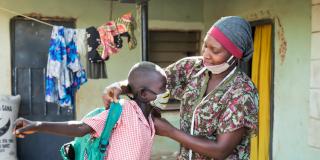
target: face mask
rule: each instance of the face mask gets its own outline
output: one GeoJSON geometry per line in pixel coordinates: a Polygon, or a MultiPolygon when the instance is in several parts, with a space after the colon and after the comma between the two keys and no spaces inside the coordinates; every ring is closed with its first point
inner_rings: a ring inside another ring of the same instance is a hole
{"type": "Polygon", "coordinates": [[[155,100],[154,100],[149,103],[153,106],[158,107],[162,109],[164,109],[165,108],[167,103],[168,103],[170,97],[170,93],[169,90],[166,90],[166,92],[157,95],[155,100]]]}
{"type": "Polygon", "coordinates": [[[233,61],[234,56],[232,56],[227,60],[228,61],[218,65],[214,65],[206,66],[204,67],[209,70],[212,74],[219,74],[227,70],[235,61],[234,59],[233,61]]]}

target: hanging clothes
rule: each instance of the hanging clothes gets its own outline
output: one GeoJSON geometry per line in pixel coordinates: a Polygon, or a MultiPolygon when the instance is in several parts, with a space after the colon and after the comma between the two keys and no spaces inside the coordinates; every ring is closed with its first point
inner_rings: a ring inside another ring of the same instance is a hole
{"type": "Polygon", "coordinates": [[[121,26],[125,28],[127,32],[127,34],[125,34],[119,33],[123,35],[120,36],[124,36],[127,37],[128,47],[131,50],[137,47],[137,42],[136,38],[134,34],[134,30],[136,29],[136,22],[134,17],[133,17],[131,12],[127,13],[122,16],[116,19],[115,18],[115,22],[119,27],[121,26]]]}
{"type": "MultiPolygon", "coordinates": [[[[83,63],[83,68],[87,68],[88,63],[87,60],[88,47],[87,40],[87,34],[86,29],[76,29],[76,39],[77,53],[79,54],[81,62],[82,65],[83,63]]],[[[89,71],[87,70],[86,70],[87,72],[89,71]]]]}
{"type": "Polygon", "coordinates": [[[106,60],[110,55],[115,54],[119,52],[118,48],[115,46],[114,39],[114,35],[118,34],[116,26],[114,21],[110,21],[103,25],[98,28],[99,34],[101,39],[101,43],[103,47],[103,50],[101,54],[101,58],[104,60],[106,60]]]}
{"type": "Polygon", "coordinates": [[[119,34],[115,36],[114,37],[114,42],[116,47],[120,49],[122,48],[123,44],[122,38],[120,37],[128,37],[126,38],[130,39],[130,37],[128,33],[129,32],[124,32],[126,33],[119,34]]]}
{"type": "Polygon", "coordinates": [[[99,27],[98,26],[98,30],[101,40],[101,45],[103,46],[103,50],[100,54],[102,59],[105,60],[109,58],[109,56],[118,53],[120,48],[122,47],[122,41],[121,36],[126,35],[128,38],[128,45],[130,50],[135,48],[137,44],[136,39],[134,35],[134,30],[136,25],[135,22],[134,18],[131,13],[127,13],[113,21],[110,21],[99,27]],[[124,34],[127,33],[129,34],[124,34]]]}
{"type": "Polygon", "coordinates": [[[87,36],[86,29],[76,29],[76,41],[77,51],[80,57],[80,59],[85,58],[86,58],[87,52],[88,52],[87,41],[87,36]]]}
{"type": "Polygon", "coordinates": [[[86,56],[87,58],[86,63],[87,61],[87,67],[86,65],[87,70],[87,74],[88,78],[94,79],[107,78],[107,72],[106,68],[105,63],[98,52],[100,52],[97,50],[101,50],[100,39],[99,33],[95,27],[90,27],[86,29],[87,43],[87,48],[88,52],[86,56]]]}
{"type": "Polygon", "coordinates": [[[87,81],[86,74],[82,65],[80,61],[80,55],[78,54],[78,50],[76,45],[77,39],[77,35],[76,37],[77,30],[73,29],[65,28],[65,34],[67,54],[67,65],[69,70],[70,68],[72,76],[71,79],[72,88],[77,89],[81,88],[79,87],[87,81]]]}
{"type": "Polygon", "coordinates": [[[60,106],[73,106],[74,102],[73,98],[75,94],[76,90],[78,90],[82,84],[83,84],[87,81],[86,74],[81,64],[79,54],[77,53],[76,40],[76,30],[74,29],[65,28],[62,26],[54,26],[52,31],[49,51],[48,56],[47,70],[46,79],[46,96],[45,98],[47,102],[52,102],[56,103],[60,106]]]}
{"type": "Polygon", "coordinates": [[[99,54],[97,50],[100,44],[100,37],[99,33],[95,27],[92,26],[86,29],[87,37],[87,42],[88,48],[87,46],[88,52],[88,57],[89,61],[94,62],[94,63],[103,61],[103,60],[99,54]]]}
{"type": "Polygon", "coordinates": [[[93,63],[88,60],[87,63],[87,77],[91,79],[99,79],[108,78],[107,73],[107,71],[106,66],[104,61],[99,62],[95,63],[93,63]]]}

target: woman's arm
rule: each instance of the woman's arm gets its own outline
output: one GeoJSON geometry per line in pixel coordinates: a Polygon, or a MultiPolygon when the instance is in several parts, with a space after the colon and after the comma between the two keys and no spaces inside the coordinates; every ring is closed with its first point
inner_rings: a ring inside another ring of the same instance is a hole
{"type": "Polygon", "coordinates": [[[19,137],[23,139],[26,134],[32,134],[36,132],[42,132],[60,135],[74,137],[81,137],[93,131],[91,127],[79,121],[58,122],[50,122],[32,121],[22,118],[20,118],[15,121],[14,126],[14,133],[19,137]]]}
{"type": "Polygon", "coordinates": [[[162,118],[154,118],[154,123],[157,133],[157,135],[164,136],[168,137],[182,144],[184,147],[192,149],[195,152],[212,157],[219,160],[224,159],[230,155],[235,147],[240,143],[242,138],[245,134],[246,132],[246,128],[242,128],[238,129],[233,132],[222,134],[217,136],[217,140],[215,141],[209,140],[201,137],[193,136],[177,129],[164,119],[162,118]]]}

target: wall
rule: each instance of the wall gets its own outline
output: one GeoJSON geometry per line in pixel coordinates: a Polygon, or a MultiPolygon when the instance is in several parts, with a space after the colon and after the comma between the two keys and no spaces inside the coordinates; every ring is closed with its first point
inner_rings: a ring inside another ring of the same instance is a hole
{"type": "Polygon", "coordinates": [[[154,0],[150,0],[149,7],[149,18],[152,20],[176,21],[189,22],[191,21],[196,22],[202,22],[203,20],[203,13],[201,12],[203,7],[203,1],[201,0],[154,0]]]}
{"type": "MultiPolygon", "coordinates": [[[[99,26],[109,19],[109,11],[110,1],[104,0],[71,0],[67,1],[59,0],[53,1],[31,0],[26,1],[18,0],[0,0],[0,7],[6,8],[21,13],[39,13],[45,16],[51,16],[72,17],[77,19],[76,24],[77,28],[83,28],[91,26],[99,26]]],[[[140,25],[135,33],[138,43],[137,48],[129,52],[126,44],[119,54],[112,56],[106,64],[109,79],[99,80],[90,80],[84,85],[80,89],[77,93],[76,100],[76,118],[80,120],[82,116],[94,108],[102,105],[101,96],[104,87],[112,83],[126,78],[129,70],[132,65],[141,60],[140,39],[140,25]]],[[[203,30],[203,15],[202,11],[203,5],[203,1],[195,0],[151,0],[149,4],[149,29],[156,29],[192,30],[203,30]]],[[[0,69],[0,94],[11,94],[11,69],[10,60],[11,56],[10,45],[9,22],[13,15],[0,10],[0,37],[1,41],[0,46],[0,63],[2,66],[0,69]]],[[[154,158],[165,155],[172,156],[178,149],[178,143],[172,141],[167,138],[156,137],[154,148],[154,158]]],[[[113,17],[119,16],[124,13],[130,10],[135,12],[136,6],[132,4],[120,4],[114,1],[113,17]]],[[[167,112],[162,115],[176,126],[179,126],[179,112],[167,112]]]]}
{"type": "MultiPolygon", "coordinates": [[[[319,53],[319,16],[319,0],[312,0],[312,22],[311,18],[311,0],[271,0],[267,1],[259,0],[247,0],[245,3],[241,0],[226,1],[222,0],[150,0],[149,11],[150,29],[175,29],[190,30],[194,29],[206,31],[218,17],[230,15],[238,15],[251,18],[258,19],[278,16],[284,28],[284,34],[288,44],[283,63],[279,52],[279,40],[275,34],[275,60],[274,103],[273,154],[273,159],[306,159],[310,160],[315,159],[320,155],[319,146],[319,100],[319,53]]],[[[16,0],[0,0],[0,6],[22,13],[38,12],[45,16],[77,17],[77,27],[80,28],[92,25],[96,26],[108,20],[109,8],[109,1],[101,0],[88,0],[52,1],[30,0],[26,1],[16,0]]],[[[104,87],[112,82],[126,78],[129,68],[141,59],[140,44],[136,49],[129,52],[126,46],[120,53],[114,56],[107,62],[108,80],[91,80],[81,88],[77,95],[77,119],[94,107],[102,104],[100,95],[104,87]]],[[[0,62],[1,66],[0,71],[0,81],[1,87],[0,94],[11,94],[10,40],[9,33],[9,20],[14,16],[0,10],[0,62]]],[[[156,137],[154,151],[171,154],[177,149],[178,144],[165,138],[156,137]]],[[[115,2],[113,15],[118,16],[129,10],[134,10],[135,6],[131,4],[120,4],[115,2]]],[[[168,112],[163,115],[177,126],[178,112],[168,112]]],[[[136,33],[139,42],[139,29],[136,33]]],[[[276,25],[276,32],[280,27],[276,25]]]]}
{"type": "MultiPolygon", "coordinates": [[[[282,64],[279,50],[280,42],[275,34],[275,60],[274,103],[273,154],[273,159],[309,159],[315,159],[320,155],[319,146],[319,117],[320,113],[319,100],[319,61],[319,25],[319,0],[313,0],[312,13],[313,20],[311,22],[311,0],[271,0],[267,1],[259,0],[249,0],[245,3],[241,0],[226,1],[222,0],[151,0],[149,6],[149,29],[156,29],[207,30],[215,20],[222,16],[233,15],[245,16],[251,20],[278,16],[284,29],[284,33],[288,47],[282,64]]],[[[92,25],[97,26],[109,19],[109,1],[101,0],[88,0],[52,1],[30,0],[26,1],[16,0],[1,0],[0,6],[22,13],[29,13],[33,12],[40,13],[45,16],[77,17],[77,28],[84,28],[92,25]]],[[[126,78],[129,68],[141,59],[140,46],[140,34],[139,29],[135,32],[139,43],[136,49],[129,52],[126,45],[120,53],[112,57],[107,63],[108,79],[104,80],[91,80],[81,88],[77,95],[77,119],[93,108],[101,105],[101,93],[104,87],[113,82],[126,78]]],[[[0,81],[1,87],[0,94],[11,94],[10,38],[9,33],[9,20],[14,16],[0,10],[0,62],[1,66],[0,71],[0,81]]],[[[160,153],[171,155],[177,150],[178,144],[166,138],[156,137],[154,148],[154,156],[159,156],[160,153]]],[[[120,4],[115,1],[113,15],[118,16],[129,10],[135,10],[135,6],[131,4],[120,4]]],[[[166,112],[163,116],[178,127],[179,114],[175,112],[166,112]]],[[[279,26],[275,24],[277,32],[279,26]]]]}
{"type": "MultiPolygon", "coordinates": [[[[309,106],[310,67],[311,26],[311,4],[310,0],[271,0],[267,1],[259,0],[247,0],[245,3],[241,0],[226,1],[222,0],[204,0],[204,21],[206,29],[218,18],[222,16],[233,15],[239,15],[245,17],[253,17],[250,15],[255,15],[256,19],[265,18],[269,15],[278,16],[284,29],[284,33],[287,43],[287,51],[282,64],[279,50],[279,41],[276,33],[275,37],[275,62],[274,66],[275,70],[274,75],[274,117],[273,140],[272,144],[273,150],[273,159],[278,160],[299,160],[306,159],[310,160],[319,159],[320,151],[308,145],[309,106]]],[[[317,71],[317,76],[317,84],[319,84],[319,73],[317,71]]],[[[316,23],[319,27],[319,21],[314,19],[313,23],[316,23]]],[[[279,26],[276,25],[275,31],[279,30],[279,26]]],[[[317,6],[313,10],[318,10],[317,6]]],[[[311,63],[314,64],[320,60],[311,63]]],[[[317,65],[319,71],[319,62],[317,65]]],[[[319,135],[319,131],[315,134],[319,135]]]]}
{"type": "MultiPolygon", "coordinates": [[[[149,29],[154,30],[198,30],[202,31],[204,29],[203,20],[203,15],[202,11],[203,7],[203,0],[151,0],[149,4],[149,29]]],[[[157,136],[155,138],[155,142],[153,146],[153,150],[152,159],[163,159],[174,160],[179,150],[179,144],[171,139],[157,136]]],[[[162,112],[162,116],[175,126],[179,127],[179,111],[162,112]]]]}
{"type": "Polygon", "coordinates": [[[9,18],[11,15],[7,13],[4,13],[0,11],[0,29],[1,27],[0,34],[0,38],[2,43],[0,45],[0,53],[1,57],[0,60],[0,64],[2,64],[2,66],[0,69],[0,81],[1,87],[0,94],[3,95],[10,95],[11,93],[11,65],[10,60],[11,62],[10,49],[10,43],[9,24],[9,18]]]}
{"type": "MultiPolygon", "coordinates": [[[[171,26],[178,26],[182,23],[194,26],[193,28],[201,28],[201,24],[198,23],[202,21],[202,13],[201,11],[202,3],[200,3],[196,0],[151,0],[149,4],[149,28],[161,28],[170,29],[171,26]],[[179,5],[180,10],[177,10],[179,5]]],[[[141,59],[141,51],[139,46],[135,51],[131,53],[127,53],[127,50],[123,51],[124,55],[120,53],[112,58],[109,64],[107,64],[109,79],[103,83],[95,82],[89,83],[81,90],[77,96],[77,102],[78,106],[77,111],[77,117],[81,117],[93,108],[92,106],[96,106],[101,104],[100,95],[103,89],[106,85],[118,80],[125,79],[129,70],[132,65],[141,59]],[[89,92],[91,97],[97,97],[93,101],[87,98],[89,92]],[[125,64],[125,65],[120,68],[118,64],[125,64]]],[[[127,9],[131,10],[135,9],[135,5],[129,4],[122,4],[116,3],[115,8],[124,8],[120,10],[116,10],[116,14],[115,12],[114,15],[120,15],[127,9]]],[[[138,32],[135,32],[138,38],[138,45],[142,45],[139,40],[140,40],[140,27],[138,23],[138,32]]],[[[139,22],[141,18],[137,17],[137,21],[139,22]]],[[[110,13],[105,8],[105,12],[110,13]]],[[[183,29],[189,28],[188,26],[183,29]]]]}
{"type": "MultiPolygon", "coordinates": [[[[87,0],[71,1],[51,1],[31,0],[27,1],[11,0],[0,1],[0,6],[20,13],[31,13],[33,12],[42,14],[44,16],[50,16],[73,17],[77,19],[76,24],[77,28],[85,28],[91,26],[98,26],[109,20],[109,1],[99,0],[91,1],[87,0]]],[[[117,55],[111,57],[109,61],[106,62],[107,66],[108,79],[96,80],[89,80],[86,84],[82,86],[77,95],[76,109],[77,117],[80,117],[93,108],[93,107],[101,105],[101,94],[104,87],[112,82],[122,79],[125,79],[128,71],[132,65],[141,59],[140,48],[139,44],[136,49],[129,52],[126,44],[124,45],[124,49],[117,55]]],[[[0,83],[3,88],[0,90],[1,94],[11,94],[10,73],[10,49],[9,26],[9,21],[14,15],[1,11],[0,12],[0,28],[1,42],[0,46],[1,50],[1,64],[4,66],[0,68],[1,75],[7,75],[5,76],[1,76],[0,83]]],[[[123,4],[115,3],[114,8],[113,17],[118,16],[131,10],[135,11],[135,5],[129,4],[123,4]]],[[[138,43],[140,40],[139,33],[137,30],[136,32],[138,43]]]]}
{"type": "Polygon", "coordinates": [[[311,71],[310,74],[310,110],[309,117],[310,115],[309,128],[309,144],[313,147],[318,148],[316,149],[320,150],[320,100],[320,48],[319,43],[320,45],[320,20],[319,22],[320,16],[320,0],[312,0],[312,13],[311,40],[311,54],[310,58],[311,62],[310,67],[311,71]]]}
{"type": "MultiPolygon", "coordinates": [[[[100,0],[89,1],[91,0],[51,1],[31,0],[27,1],[11,0],[0,0],[0,6],[20,13],[31,13],[33,12],[42,14],[44,16],[50,16],[73,17],[77,19],[76,24],[77,28],[84,28],[92,25],[95,26],[102,24],[109,19],[109,12],[110,1],[100,0]]],[[[137,37],[138,43],[138,47],[130,52],[125,44],[123,49],[119,54],[112,56],[106,64],[109,78],[102,80],[91,80],[81,88],[77,95],[77,118],[81,117],[95,106],[99,106],[102,104],[100,96],[102,91],[105,86],[113,82],[126,78],[128,71],[132,65],[141,60],[140,44],[140,25],[135,33],[137,37]]],[[[192,22],[190,23],[196,26],[192,28],[199,28],[199,22],[202,21],[202,15],[201,10],[202,4],[195,0],[187,0],[189,1],[179,0],[164,2],[160,0],[151,0],[149,6],[149,18],[151,26],[167,28],[167,27],[181,23],[192,22]],[[163,20],[168,24],[160,25],[160,24],[163,20]],[[176,9],[180,4],[178,12],[176,9]]],[[[10,46],[9,21],[14,15],[0,10],[0,36],[1,40],[0,49],[1,47],[0,53],[1,57],[0,61],[3,67],[0,68],[0,75],[1,73],[0,83],[2,87],[0,94],[11,94],[11,85],[10,46]]],[[[113,18],[129,11],[135,11],[136,7],[134,4],[121,4],[114,1],[113,18]]]]}

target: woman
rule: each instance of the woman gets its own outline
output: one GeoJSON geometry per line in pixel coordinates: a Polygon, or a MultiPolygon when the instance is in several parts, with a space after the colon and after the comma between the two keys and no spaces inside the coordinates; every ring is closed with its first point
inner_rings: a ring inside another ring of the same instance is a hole
{"type": "Polygon", "coordinates": [[[257,118],[258,110],[258,95],[257,90],[250,78],[237,67],[239,62],[249,59],[252,55],[253,51],[252,46],[251,28],[249,23],[245,20],[239,17],[232,16],[222,18],[215,23],[208,32],[204,40],[201,57],[190,57],[182,59],[166,68],[166,73],[168,80],[168,88],[172,96],[181,101],[180,116],[180,130],[174,127],[162,118],[154,118],[154,123],[158,135],[165,136],[177,141],[182,145],[178,159],[220,159],[245,160],[250,159],[250,137],[256,131],[258,122],[257,118]]]}

